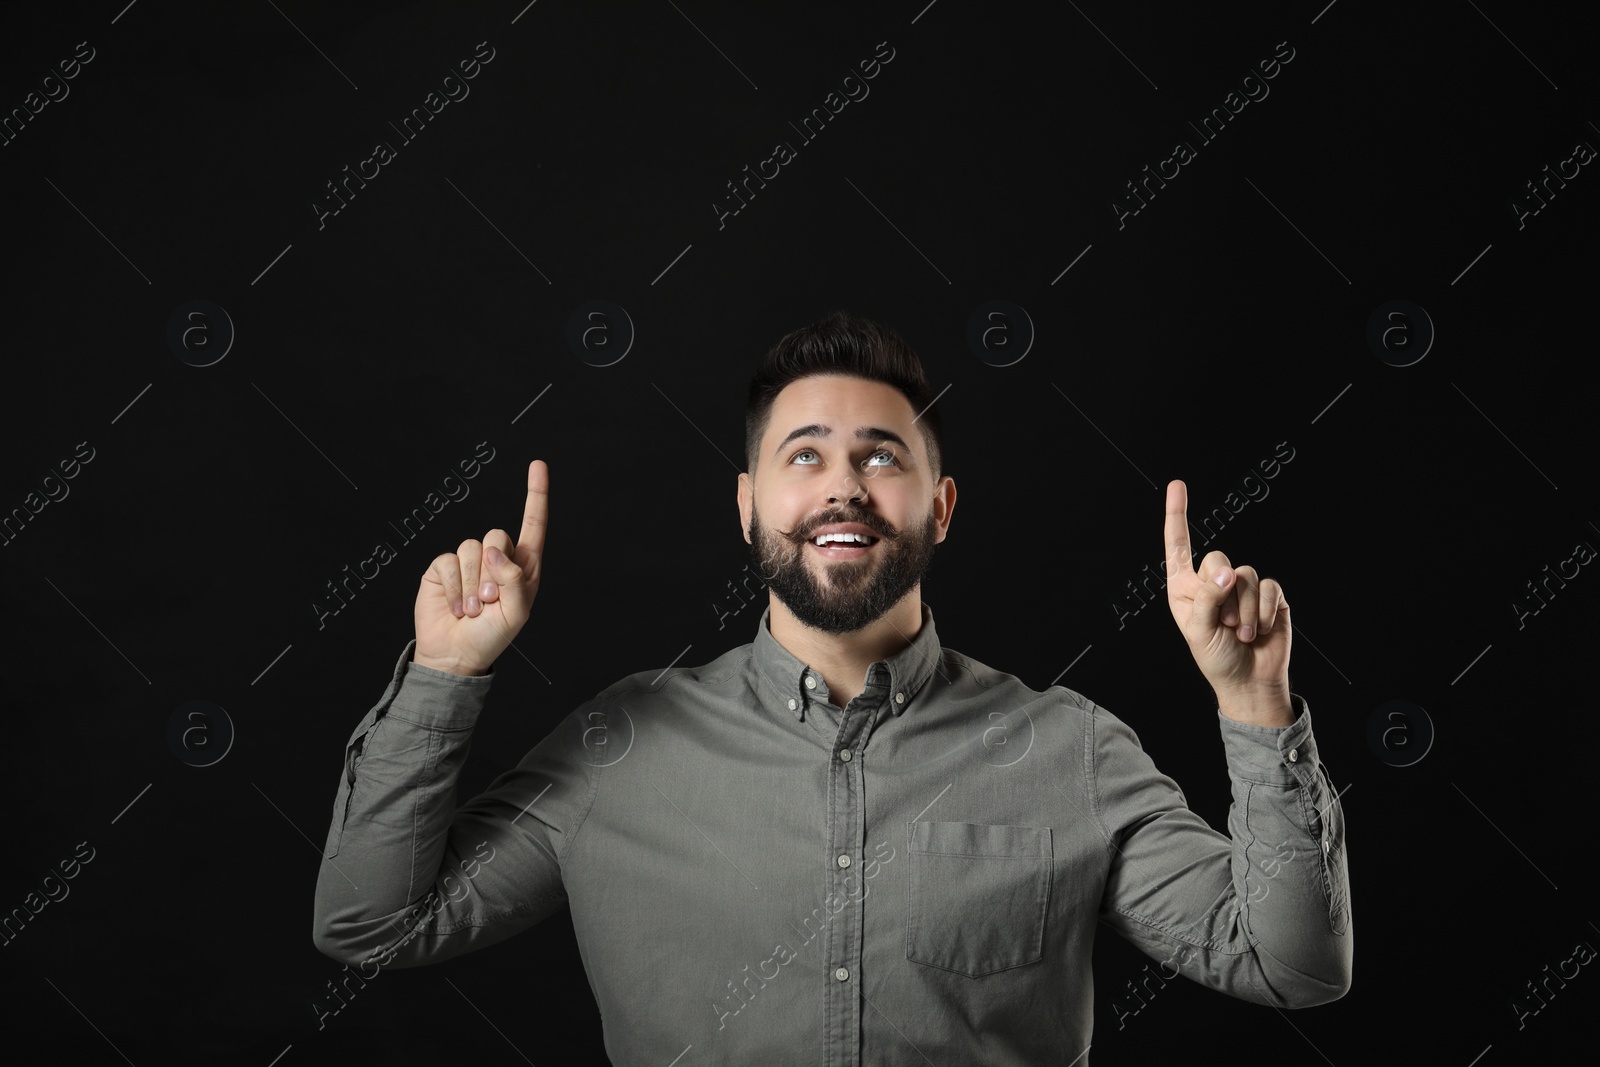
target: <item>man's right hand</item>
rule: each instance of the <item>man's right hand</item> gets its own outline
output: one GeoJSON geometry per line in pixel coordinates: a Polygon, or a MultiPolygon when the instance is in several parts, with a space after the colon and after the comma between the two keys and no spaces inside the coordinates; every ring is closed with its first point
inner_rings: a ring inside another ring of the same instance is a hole
{"type": "Polygon", "coordinates": [[[548,469],[542,460],[530,462],[524,518],[515,548],[505,530],[494,528],[481,540],[463,540],[456,552],[439,554],[422,577],[414,610],[416,641],[413,663],[461,675],[484,675],[525,624],[540,582],[548,513],[548,469]]]}

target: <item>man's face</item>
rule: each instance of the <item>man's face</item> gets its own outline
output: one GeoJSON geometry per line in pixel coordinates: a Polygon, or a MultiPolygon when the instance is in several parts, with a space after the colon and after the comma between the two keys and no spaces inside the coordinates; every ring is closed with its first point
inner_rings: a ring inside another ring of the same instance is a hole
{"type": "Polygon", "coordinates": [[[739,502],[754,565],[777,597],[804,625],[831,634],[855,633],[880,618],[917,586],[930,565],[935,545],[944,539],[955,497],[953,479],[942,477],[936,487],[910,402],[893,386],[856,377],[820,376],[794,381],[779,394],[760,447],[755,480],[740,474],[739,502]],[[819,547],[813,541],[819,531],[840,524],[859,524],[873,541],[869,546],[819,547]]]}

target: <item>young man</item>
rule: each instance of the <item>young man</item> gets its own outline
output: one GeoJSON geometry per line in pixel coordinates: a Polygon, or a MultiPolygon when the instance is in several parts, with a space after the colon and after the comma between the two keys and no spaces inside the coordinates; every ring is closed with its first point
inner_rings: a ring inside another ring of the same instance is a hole
{"type": "Polygon", "coordinates": [[[1216,552],[1191,562],[1183,482],[1169,484],[1165,520],[1169,607],[1212,688],[1235,797],[1224,836],[1195,815],[1120,720],[1079,693],[1055,685],[1042,692],[940,644],[919,583],[949,529],[957,492],[943,465],[939,421],[917,357],[891,329],[839,312],[779,340],[752,382],[746,427],[748,472],[738,475],[740,525],[771,596],[753,640],[702,666],[632,674],[586,702],[481,795],[454,809],[454,784],[493,677],[491,666],[527,619],[542,573],[549,471],[534,460],[518,542],[498,528],[437,558],[422,579],[415,611],[417,636],[397,662],[388,689],[351,735],[317,887],[314,938],[319,950],[366,972],[436,962],[512,936],[568,903],[612,1062],[627,1067],[698,1063],[1086,1064],[1092,1025],[1091,942],[1102,921],[1158,961],[1160,980],[1181,975],[1245,1000],[1288,1008],[1328,1003],[1350,987],[1352,941],[1342,808],[1319,762],[1306,701],[1288,690],[1289,612],[1280,586],[1216,552]]]}

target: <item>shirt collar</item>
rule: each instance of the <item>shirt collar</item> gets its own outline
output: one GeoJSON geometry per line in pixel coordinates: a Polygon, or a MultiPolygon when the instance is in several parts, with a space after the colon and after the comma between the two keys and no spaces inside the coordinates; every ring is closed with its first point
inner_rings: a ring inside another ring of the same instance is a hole
{"type": "MultiPolygon", "coordinates": [[[[758,621],[756,636],[752,646],[753,664],[767,686],[763,701],[773,712],[787,712],[802,720],[808,704],[822,700],[825,684],[820,674],[798,659],[774,638],[769,627],[770,601],[758,621]],[[816,689],[806,686],[808,678],[815,683],[816,689]]],[[[921,628],[909,645],[896,654],[872,664],[868,672],[868,684],[885,687],[887,707],[897,716],[907,708],[935,671],[942,654],[930,606],[924,600],[921,604],[921,628]]]]}

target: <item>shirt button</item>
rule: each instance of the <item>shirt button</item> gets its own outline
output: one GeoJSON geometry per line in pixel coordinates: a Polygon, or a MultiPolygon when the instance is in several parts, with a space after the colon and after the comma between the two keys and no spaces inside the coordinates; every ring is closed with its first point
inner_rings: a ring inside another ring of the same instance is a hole
{"type": "Polygon", "coordinates": [[[788,708],[791,710],[796,710],[798,705],[796,700],[792,698],[788,700],[788,708]]]}
{"type": "Polygon", "coordinates": [[[815,679],[809,675],[805,677],[804,684],[809,689],[815,689],[816,685],[815,679]]]}
{"type": "Polygon", "coordinates": [[[848,980],[849,972],[847,968],[841,967],[834,972],[834,975],[837,980],[842,982],[848,980]]]}
{"type": "Polygon", "coordinates": [[[840,854],[837,859],[838,867],[845,868],[850,866],[850,858],[848,854],[840,854]]]}
{"type": "Polygon", "coordinates": [[[852,751],[848,749],[839,751],[839,759],[844,762],[849,762],[852,758],[852,751]]]}
{"type": "Polygon", "coordinates": [[[1288,753],[1288,759],[1291,763],[1297,761],[1298,756],[1296,748],[1291,748],[1288,753]]]}
{"type": "Polygon", "coordinates": [[[903,692],[897,692],[894,697],[895,702],[898,704],[905,704],[905,696],[903,692]]]}

